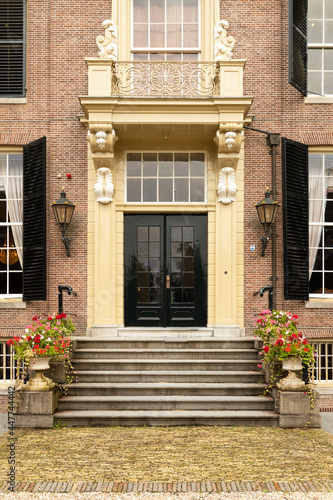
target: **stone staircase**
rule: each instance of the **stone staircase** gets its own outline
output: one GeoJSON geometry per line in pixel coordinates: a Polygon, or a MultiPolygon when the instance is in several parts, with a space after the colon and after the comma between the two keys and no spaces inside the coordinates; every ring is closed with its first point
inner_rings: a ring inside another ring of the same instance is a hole
{"type": "Polygon", "coordinates": [[[59,400],[59,408],[53,417],[64,425],[71,426],[85,425],[96,426],[144,426],[217,425],[248,425],[276,426],[279,418],[274,412],[274,401],[262,395],[265,387],[262,381],[262,375],[257,366],[258,358],[253,339],[242,337],[231,339],[183,337],[179,338],[97,338],[84,337],[77,340],[74,352],[74,365],[78,382],[68,385],[68,393],[59,400]]]}

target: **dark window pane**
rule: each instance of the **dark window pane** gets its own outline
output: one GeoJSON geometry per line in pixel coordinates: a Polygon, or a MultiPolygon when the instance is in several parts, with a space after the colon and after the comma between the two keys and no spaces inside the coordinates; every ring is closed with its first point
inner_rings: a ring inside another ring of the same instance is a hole
{"type": "Polygon", "coordinates": [[[187,202],[189,197],[188,194],[188,179],[184,179],[180,178],[180,179],[175,178],[174,183],[175,181],[175,202],[187,202]]]}
{"type": "Polygon", "coordinates": [[[181,227],[171,227],[171,241],[182,241],[182,234],[181,227]]]}
{"type": "Polygon", "coordinates": [[[143,201],[146,202],[156,202],[157,200],[157,179],[152,179],[148,178],[150,179],[143,179],[143,201]]]}
{"type": "Polygon", "coordinates": [[[3,247],[5,242],[7,239],[7,227],[5,226],[0,226],[0,247],[3,247]]]}
{"type": "Polygon", "coordinates": [[[138,271],[148,271],[148,259],[144,259],[140,258],[142,259],[138,259],[138,261],[137,265],[138,271]]]}
{"type": "Polygon", "coordinates": [[[193,202],[204,202],[205,198],[205,184],[204,179],[191,179],[190,184],[190,201],[193,202]]]}
{"type": "Polygon", "coordinates": [[[149,240],[152,241],[160,241],[160,227],[158,226],[150,226],[149,231],[149,240]]]}
{"type": "Polygon", "coordinates": [[[174,257],[178,256],[182,254],[182,243],[180,242],[178,243],[171,243],[171,256],[174,257]]]}
{"type": "Polygon", "coordinates": [[[160,257],[160,243],[150,243],[149,246],[149,256],[152,257],[160,257]]]}
{"type": "Polygon", "coordinates": [[[7,274],[3,272],[0,272],[0,294],[7,294],[7,274]]]}
{"type": "Polygon", "coordinates": [[[171,299],[172,303],[178,303],[182,302],[182,289],[180,288],[175,288],[171,289],[171,299]]]}
{"type": "Polygon", "coordinates": [[[138,242],[138,257],[148,257],[148,243],[146,242],[138,242]]]}
{"type": "Polygon", "coordinates": [[[193,302],[194,300],[194,292],[193,288],[188,288],[190,289],[184,289],[183,292],[183,302],[193,302]]]}
{"type": "Polygon", "coordinates": [[[183,247],[184,245],[184,256],[190,257],[194,255],[194,253],[193,242],[184,242],[183,247]]]}
{"type": "Polygon", "coordinates": [[[181,274],[177,274],[173,273],[172,275],[171,273],[171,286],[174,287],[181,287],[182,285],[182,276],[181,274]]]}
{"type": "Polygon", "coordinates": [[[149,270],[152,271],[160,271],[160,259],[158,258],[150,258],[149,261],[149,270]]]}
{"type": "Polygon", "coordinates": [[[326,204],[325,217],[325,221],[328,222],[333,222],[333,201],[329,201],[329,199],[326,204]]]}
{"type": "Polygon", "coordinates": [[[130,202],[137,202],[141,201],[141,179],[127,179],[127,201],[130,202]]]}
{"type": "Polygon", "coordinates": [[[137,275],[137,283],[139,287],[148,287],[149,285],[149,273],[140,273],[140,271],[137,275]]]}
{"type": "Polygon", "coordinates": [[[325,293],[332,294],[333,294],[333,274],[332,272],[328,272],[326,273],[325,274],[325,293]]]}
{"type": "Polygon", "coordinates": [[[18,271],[22,270],[18,255],[16,249],[13,249],[9,251],[9,269],[12,270],[16,270],[18,271]]]}
{"type": "Polygon", "coordinates": [[[171,272],[177,272],[182,271],[182,258],[171,258],[171,272]]]}
{"type": "Polygon", "coordinates": [[[149,302],[149,288],[138,288],[138,302],[149,302]]]}
{"type": "Polygon", "coordinates": [[[154,288],[155,287],[160,287],[161,283],[160,274],[159,272],[155,273],[151,273],[149,274],[150,278],[149,279],[149,283],[150,287],[154,288]]]}
{"type": "Polygon", "coordinates": [[[163,178],[159,180],[159,202],[173,202],[173,179],[163,178]]]}
{"type": "Polygon", "coordinates": [[[310,287],[309,289],[310,293],[323,293],[322,282],[322,278],[323,274],[319,272],[312,272],[312,275],[310,281],[310,287]]]}
{"type": "Polygon", "coordinates": [[[193,287],[194,285],[194,275],[191,271],[190,273],[184,273],[183,276],[183,281],[184,287],[193,287]]]}
{"type": "Polygon", "coordinates": [[[190,257],[191,258],[185,258],[183,259],[184,271],[193,271],[194,269],[194,259],[190,257]]]}
{"type": "Polygon", "coordinates": [[[192,243],[194,238],[193,237],[193,226],[189,226],[187,227],[183,227],[183,241],[186,242],[190,242],[192,243]]]}
{"type": "Polygon", "coordinates": [[[138,241],[148,241],[148,226],[139,226],[138,229],[138,241]]]}
{"type": "Polygon", "coordinates": [[[6,270],[7,268],[7,250],[1,249],[0,252],[0,270],[6,270]]]}
{"type": "MultiPolygon", "coordinates": [[[[0,222],[7,222],[6,215],[6,201],[0,201],[0,222]]],[[[0,193],[1,195],[1,190],[0,193]]]]}
{"type": "MultiPolygon", "coordinates": [[[[315,264],[313,268],[316,271],[322,270],[323,268],[323,251],[320,247],[317,251],[315,259],[315,264]]],[[[311,255],[312,250],[311,248],[310,253],[311,255]]]]}
{"type": "Polygon", "coordinates": [[[21,294],[22,292],[22,273],[20,272],[12,272],[14,273],[9,273],[9,293],[12,294],[21,294]]]}
{"type": "Polygon", "coordinates": [[[160,288],[151,288],[150,291],[150,302],[160,302],[160,288]]]}

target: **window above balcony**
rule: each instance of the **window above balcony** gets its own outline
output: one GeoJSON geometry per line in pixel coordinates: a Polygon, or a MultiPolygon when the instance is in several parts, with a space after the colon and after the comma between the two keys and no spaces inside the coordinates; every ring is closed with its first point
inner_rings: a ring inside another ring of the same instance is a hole
{"type": "Polygon", "coordinates": [[[199,0],[133,0],[132,19],[131,27],[132,29],[132,59],[135,61],[173,61],[177,60],[192,61],[198,60],[200,52],[200,42],[199,35],[200,31],[199,20],[199,0]]]}

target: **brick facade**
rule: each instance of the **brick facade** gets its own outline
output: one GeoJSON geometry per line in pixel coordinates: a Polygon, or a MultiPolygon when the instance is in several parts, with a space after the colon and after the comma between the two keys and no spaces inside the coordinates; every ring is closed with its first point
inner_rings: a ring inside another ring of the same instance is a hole
{"type": "MultiPolygon", "coordinates": [[[[72,255],[68,259],[50,208],[47,212],[47,302],[27,302],[26,309],[0,309],[0,337],[10,337],[21,332],[33,315],[57,311],[57,284],[70,284],[78,293],[77,298],[63,294],[66,309],[78,324],[77,334],[85,335],[87,308],[87,152],[86,131],[77,118],[83,113],[77,96],[87,95],[87,69],[84,58],[98,55],[94,39],[100,32],[100,23],[111,15],[111,1],[97,0],[91,4],[78,0],[29,0],[27,8],[27,104],[0,104],[0,146],[12,145],[21,146],[44,135],[47,137],[47,205],[58,198],[63,185],[70,200],[77,204],[70,231],[72,255]],[[71,179],[67,179],[66,173],[71,173],[71,179]]],[[[221,18],[229,20],[229,33],[235,37],[234,59],[247,59],[244,75],[244,95],[255,97],[249,114],[254,115],[253,127],[272,132],[309,145],[333,145],[332,121],[333,104],[305,104],[303,96],[288,83],[288,0],[222,0],[221,5],[221,18]]],[[[263,198],[266,187],[271,185],[271,158],[265,135],[245,131],[245,292],[244,301],[246,334],[252,334],[252,317],[261,309],[267,307],[267,298],[253,297],[253,292],[270,283],[271,269],[271,243],[267,248],[266,257],[260,257],[260,240],[262,233],[254,205],[263,198]],[[250,252],[250,244],[256,244],[256,251],[250,252]]],[[[277,307],[298,313],[301,326],[310,338],[333,339],[333,309],[306,309],[303,301],[283,301],[283,286],[282,209],[277,220],[278,245],[277,252],[277,307]]],[[[277,184],[278,201],[282,203],[281,145],[278,150],[277,184]]]]}

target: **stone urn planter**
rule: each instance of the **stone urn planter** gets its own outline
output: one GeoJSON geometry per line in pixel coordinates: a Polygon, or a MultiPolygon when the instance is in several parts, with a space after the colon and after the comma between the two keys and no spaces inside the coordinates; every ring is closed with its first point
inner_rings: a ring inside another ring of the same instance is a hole
{"type": "Polygon", "coordinates": [[[299,378],[296,374],[302,371],[302,359],[299,357],[290,357],[282,360],[282,369],[288,371],[288,375],[284,378],[283,378],[277,383],[277,387],[282,391],[303,391],[306,389],[306,385],[303,380],[299,378]]]}
{"type": "Polygon", "coordinates": [[[35,375],[27,383],[25,387],[24,385],[25,390],[34,391],[49,391],[53,390],[56,384],[51,380],[49,378],[45,377],[44,372],[50,368],[49,363],[51,357],[36,357],[31,359],[29,365],[29,369],[34,371],[35,375]]]}

